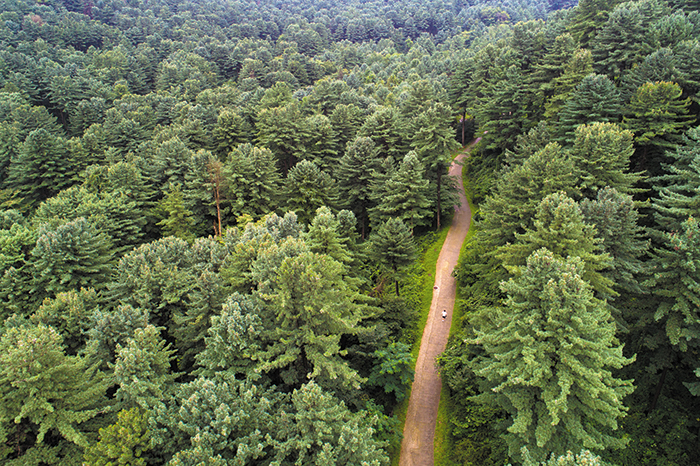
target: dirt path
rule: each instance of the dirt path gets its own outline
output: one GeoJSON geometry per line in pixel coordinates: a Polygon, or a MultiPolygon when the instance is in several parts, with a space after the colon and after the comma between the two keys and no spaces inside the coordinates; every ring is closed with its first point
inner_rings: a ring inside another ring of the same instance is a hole
{"type": "MultiPolygon", "coordinates": [[[[461,205],[457,210],[437,262],[435,284],[430,312],[423,334],[415,371],[415,375],[407,412],[400,455],[400,466],[434,466],[434,436],[441,390],[441,381],[435,366],[435,358],[444,351],[448,339],[456,293],[456,282],[452,272],[457,263],[461,247],[471,223],[471,211],[464,193],[461,174],[461,164],[453,163],[449,171],[450,175],[455,176],[458,180],[461,205]],[[447,311],[447,317],[444,321],[441,315],[443,309],[447,311]]],[[[478,142],[478,138],[461,154],[454,161],[459,162],[468,156],[468,151],[478,142]]]]}

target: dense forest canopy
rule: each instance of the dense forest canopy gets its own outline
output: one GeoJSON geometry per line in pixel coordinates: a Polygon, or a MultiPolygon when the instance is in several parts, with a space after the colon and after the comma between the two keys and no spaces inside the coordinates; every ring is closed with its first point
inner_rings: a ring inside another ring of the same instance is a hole
{"type": "Polygon", "coordinates": [[[434,230],[450,222],[456,182],[446,174],[455,151],[477,136],[481,138],[465,170],[478,209],[476,229],[456,270],[465,316],[439,363],[451,395],[451,462],[455,464],[535,464],[570,451],[581,455],[560,461],[605,462],[621,465],[692,464],[698,457],[700,375],[698,291],[699,229],[700,5],[693,1],[321,1],[0,1],[0,464],[7,465],[292,465],[386,465],[397,452],[401,429],[393,410],[405,397],[413,377],[411,349],[417,338],[416,258],[434,230]]]}

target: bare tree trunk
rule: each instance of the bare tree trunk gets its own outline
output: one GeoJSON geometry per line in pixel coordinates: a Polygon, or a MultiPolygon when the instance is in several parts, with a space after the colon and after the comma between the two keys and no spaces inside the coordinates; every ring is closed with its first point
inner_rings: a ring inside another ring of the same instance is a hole
{"type": "Polygon", "coordinates": [[[662,373],[654,394],[654,396],[649,406],[647,415],[651,413],[655,410],[659,398],[668,372],[668,367],[665,367],[662,373]]]}
{"type": "Polygon", "coordinates": [[[438,163],[437,184],[437,230],[439,230],[441,226],[441,192],[442,170],[442,165],[438,163]]]}

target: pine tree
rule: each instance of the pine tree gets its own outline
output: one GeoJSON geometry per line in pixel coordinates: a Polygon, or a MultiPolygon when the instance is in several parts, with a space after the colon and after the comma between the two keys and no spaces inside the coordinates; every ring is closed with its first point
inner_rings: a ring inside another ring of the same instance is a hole
{"type": "Polygon", "coordinates": [[[388,274],[390,279],[394,279],[397,297],[399,294],[399,280],[404,273],[407,267],[412,264],[415,257],[415,246],[411,230],[398,218],[390,218],[375,229],[371,234],[368,245],[368,254],[384,273],[388,274]]]}
{"type": "Polygon", "coordinates": [[[243,215],[248,215],[254,219],[257,219],[277,208],[281,181],[281,177],[275,165],[274,155],[269,149],[256,147],[249,144],[241,144],[230,153],[224,165],[223,171],[224,179],[223,193],[230,201],[233,216],[237,218],[243,215]]]}
{"type": "Polygon", "coordinates": [[[633,139],[633,134],[629,131],[621,129],[618,125],[610,123],[591,123],[578,126],[575,131],[575,137],[571,153],[572,159],[581,173],[580,186],[585,197],[594,198],[602,188],[611,187],[624,194],[631,194],[639,191],[636,186],[642,178],[641,174],[629,172],[631,158],[634,152],[633,139]]]}
{"type": "Polygon", "coordinates": [[[611,371],[631,363],[633,359],[625,358],[615,336],[615,327],[605,303],[593,297],[592,289],[581,277],[584,264],[579,258],[559,259],[544,248],[530,255],[520,276],[503,284],[503,290],[508,296],[501,308],[490,311],[490,318],[478,329],[469,343],[480,346],[483,352],[469,363],[476,374],[484,379],[484,387],[477,400],[500,408],[507,412],[511,421],[504,435],[509,447],[509,456],[517,458],[522,447],[526,445],[536,459],[542,459],[546,453],[564,454],[567,450],[594,449],[625,446],[626,441],[613,435],[618,419],[624,416],[627,409],[622,403],[622,398],[633,391],[631,381],[615,378],[611,371]]]}
{"type": "Polygon", "coordinates": [[[425,167],[426,177],[429,181],[429,191],[434,201],[437,228],[441,228],[441,217],[445,207],[451,208],[455,201],[454,190],[448,188],[453,184],[446,181],[446,173],[450,167],[452,152],[460,146],[454,138],[454,132],[451,127],[452,113],[448,106],[438,103],[426,108],[414,118],[410,125],[412,129],[412,133],[410,145],[425,167]]]}
{"type": "Polygon", "coordinates": [[[193,230],[195,223],[194,217],[192,212],[185,204],[182,189],[179,185],[170,184],[170,187],[165,197],[158,203],[154,209],[154,216],[159,220],[157,224],[161,229],[163,236],[173,236],[184,240],[190,243],[194,241],[195,236],[193,230]]]}
{"type": "Polygon", "coordinates": [[[134,333],[123,347],[119,342],[115,346],[116,360],[114,367],[114,381],[119,387],[116,393],[116,397],[119,403],[128,408],[139,407],[147,411],[162,405],[165,393],[172,388],[173,383],[178,375],[171,372],[171,361],[174,357],[175,350],[171,349],[161,337],[159,330],[151,324],[142,329],[135,329],[134,333]]]}
{"type": "MultiPolygon", "coordinates": [[[[638,88],[628,107],[628,116],[625,117],[624,126],[635,134],[635,142],[645,149],[642,158],[643,164],[649,151],[669,149],[681,141],[680,134],[691,124],[692,116],[688,115],[690,100],[681,98],[683,92],[678,84],[670,82],[647,82],[638,88]]],[[[654,164],[647,169],[652,175],[659,169],[654,164]]]]}
{"type": "Polygon", "coordinates": [[[143,453],[149,450],[150,433],[148,427],[148,413],[137,408],[119,411],[117,422],[99,430],[100,440],[85,450],[84,459],[86,463],[95,466],[107,466],[118,464],[133,466],[146,466],[146,459],[142,457],[143,453]]]}
{"type": "Polygon", "coordinates": [[[338,202],[338,194],[336,182],[332,179],[328,173],[320,169],[312,161],[302,160],[289,171],[284,188],[287,208],[295,212],[301,222],[307,224],[311,221],[314,212],[320,207],[324,206],[335,208],[338,202]]]}
{"type": "Polygon", "coordinates": [[[217,153],[220,154],[221,158],[225,158],[237,145],[250,142],[250,136],[252,129],[246,118],[241,115],[239,109],[234,109],[226,108],[219,113],[216,126],[214,129],[214,137],[217,144],[216,149],[217,153]]]}
{"type": "Polygon", "coordinates": [[[643,283],[650,288],[659,300],[654,317],[655,321],[665,324],[666,334],[670,342],[682,352],[697,347],[700,336],[700,315],[697,311],[700,307],[700,277],[697,273],[700,269],[700,226],[697,219],[691,216],[682,222],[679,231],[661,233],[658,247],[654,247],[649,272],[650,278],[643,283]]]}
{"type": "Polygon", "coordinates": [[[327,256],[303,251],[300,255],[285,257],[273,272],[268,290],[257,293],[264,303],[265,329],[263,336],[266,346],[258,355],[259,365],[257,370],[266,373],[274,372],[287,385],[298,388],[304,381],[315,380],[323,386],[348,390],[358,389],[363,379],[343,358],[346,353],[340,343],[343,336],[354,335],[362,331],[362,321],[367,317],[365,307],[357,302],[357,294],[343,278],[344,266],[327,256]]]}
{"type": "Polygon", "coordinates": [[[586,222],[595,226],[597,238],[601,240],[602,251],[610,256],[612,262],[611,267],[602,273],[614,283],[614,289],[627,295],[634,293],[642,293],[638,280],[644,269],[643,259],[648,252],[649,244],[645,239],[644,230],[639,224],[639,215],[631,195],[619,193],[616,189],[607,187],[598,191],[597,198],[593,200],[586,199],[582,200],[580,206],[586,222]]]}
{"type": "Polygon", "coordinates": [[[575,135],[575,130],[579,125],[597,122],[609,122],[614,123],[619,122],[622,118],[623,111],[620,94],[613,83],[607,76],[591,74],[584,78],[571,93],[559,115],[559,126],[556,140],[562,144],[569,144],[573,142],[575,135]]]}
{"type": "Polygon", "coordinates": [[[404,158],[398,168],[386,182],[379,192],[373,192],[373,197],[378,206],[370,212],[372,224],[375,225],[393,217],[398,218],[405,222],[412,231],[418,226],[425,224],[430,213],[430,202],[428,198],[428,189],[429,183],[424,174],[424,168],[414,151],[410,151],[404,158]]]}
{"type": "Polygon", "coordinates": [[[11,446],[11,453],[7,451],[2,452],[5,460],[8,453],[17,458],[43,447],[47,439],[57,434],[64,440],[84,448],[88,446],[88,440],[82,425],[96,417],[106,405],[105,393],[110,383],[94,365],[89,365],[87,359],[79,356],[66,356],[62,344],[62,338],[55,329],[42,325],[7,328],[0,339],[0,444],[11,446]]]}
{"type": "Polygon", "coordinates": [[[109,237],[85,218],[78,218],[54,229],[40,228],[36,246],[32,251],[33,261],[33,293],[36,298],[54,297],[57,293],[91,287],[99,291],[106,288],[107,280],[111,272],[113,258],[109,237]]]}
{"type": "Polygon", "coordinates": [[[220,371],[225,371],[237,376],[240,374],[244,377],[253,377],[258,354],[261,349],[260,338],[264,328],[260,315],[261,309],[253,296],[234,293],[227,298],[219,315],[212,315],[211,324],[204,340],[205,348],[194,357],[201,368],[197,370],[197,374],[209,377],[220,371]]]}
{"type": "Polygon", "coordinates": [[[678,231],[682,222],[690,216],[700,216],[700,150],[700,126],[687,131],[683,136],[683,143],[677,146],[673,152],[667,152],[667,157],[671,163],[662,164],[662,168],[667,172],[662,175],[652,179],[655,184],[655,189],[658,193],[658,198],[654,200],[652,206],[654,210],[654,219],[657,225],[656,229],[668,232],[678,231]]]}
{"type": "Polygon", "coordinates": [[[351,261],[352,257],[345,244],[344,238],[340,236],[340,223],[336,217],[329,208],[324,206],[317,209],[316,214],[309,227],[308,231],[303,237],[311,252],[327,255],[337,261],[346,265],[351,261]]]}

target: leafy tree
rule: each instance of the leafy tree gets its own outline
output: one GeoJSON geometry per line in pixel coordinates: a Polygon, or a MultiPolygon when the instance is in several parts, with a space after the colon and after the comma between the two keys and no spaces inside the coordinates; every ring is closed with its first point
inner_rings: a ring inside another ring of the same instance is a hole
{"type": "Polygon", "coordinates": [[[551,88],[551,97],[548,97],[545,104],[545,111],[544,116],[547,118],[557,118],[560,112],[573,91],[581,82],[584,78],[593,72],[593,59],[590,51],[586,49],[578,49],[573,54],[568,61],[563,67],[563,71],[561,75],[553,79],[551,83],[543,83],[540,88],[546,92],[551,88]]]}
{"type": "Polygon", "coordinates": [[[382,387],[386,393],[394,393],[396,401],[400,402],[406,397],[408,388],[413,381],[414,373],[412,366],[412,358],[409,346],[403,343],[392,342],[385,348],[375,351],[374,355],[376,362],[368,379],[368,384],[382,387]]]}
{"type": "Polygon", "coordinates": [[[135,466],[146,466],[146,459],[141,456],[149,450],[150,433],[148,427],[148,414],[136,407],[118,412],[118,422],[99,430],[100,438],[98,442],[85,449],[84,459],[88,464],[96,466],[107,466],[117,464],[135,466]]]}
{"type": "MultiPolygon", "coordinates": [[[[96,417],[106,405],[105,393],[109,383],[95,365],[89,365],[87,359],[79,356],[67,356],[64,351],[61,337],[55,329],[41,324],[7,328],[0,339],[0,439],[6,448],[1,449],[3,459],[22,458],[26,455],[27,463],[32,464],[31,458],[37,451],[56,442],[66,441],[83,448],[89,446],[84,424],[96,417]]],[[[59,464],[54,457],[53,464],[59,464]]]]}
{"type": "Polygon", "coordinates": [[[397,297],[399,294],[399,279],[404,274],[406,269],[414,261],[416,251],[411,230],[398,218],[390,218],[373,231],[370,237],[368,247],[368,254],[384,273],[389,274],[390,279],[394,279],[397,297]]]}
{"type": "Polygon", "coordinates": [[[96,310],[90,315],[87,323],[88,327],[87,333],[88,339],[86,350],[88,356],[101,363],[104,368],[116,361],[116,344],[126,345],[137,329],[144,329],[149,323],[149,312],[127,305],[120,305],[114,310],[96,310]]]}
{"type": "Polygon", "coordinates": [[[362,123],[362,112],[356,105],[352,104],[340,104],[335,107],[329,117],[332,128],[335,134],[333,139],[336,143],[336,149],[340,155],[345,151],[348,143],[354,141],[362,123]]]}
{"type": "MultiPolygon", "coordinates": [[[[38,235],[36,229],[28,226],[23,222],[23,218],[15,211],[19,215],[12,220],[9,215],[2,220],[13,221],[11,225],[4,224],[0,234],[0,270],[2,274],[0,278],[0,300],[3,309],[0,313],[0,318],[4,319],[13,313],[24,315],[30,313],[36,301],[30,292],[33,275],[33,264],[31,252],[35,246],[38,235]]],[[[9,210],[4,214],[10,214],[9,210]]]]}
{"type": "Polygon", "coordinates": [[[502,308],[490,312],[490,316],[468,342],[482,347],[483,353],[469,363],[476,374],[484,379],[483,390],[475,399],[496,406],[509,413],[510,422],[504,434],[511,457],[517,457],[523,445],[532,450],[534,458],[543,458],[547,452],[562,454],[571,449],[621,447],[627,442],[614,436],[611,431],[617,429],[617,422],[626,412],[621,399],[633,390],[631,381],[615,378],[611,371],[631,363],[633,359],[625,358],[615,336],[615,326],[604,303],[594,298],[591,288],[581,277],[584,264],[580,259],[572,258],[561,260],[545,249],[540,249],[530,256],[520,276],[503,284],[503,290],[508,296],[502,308]]]}

